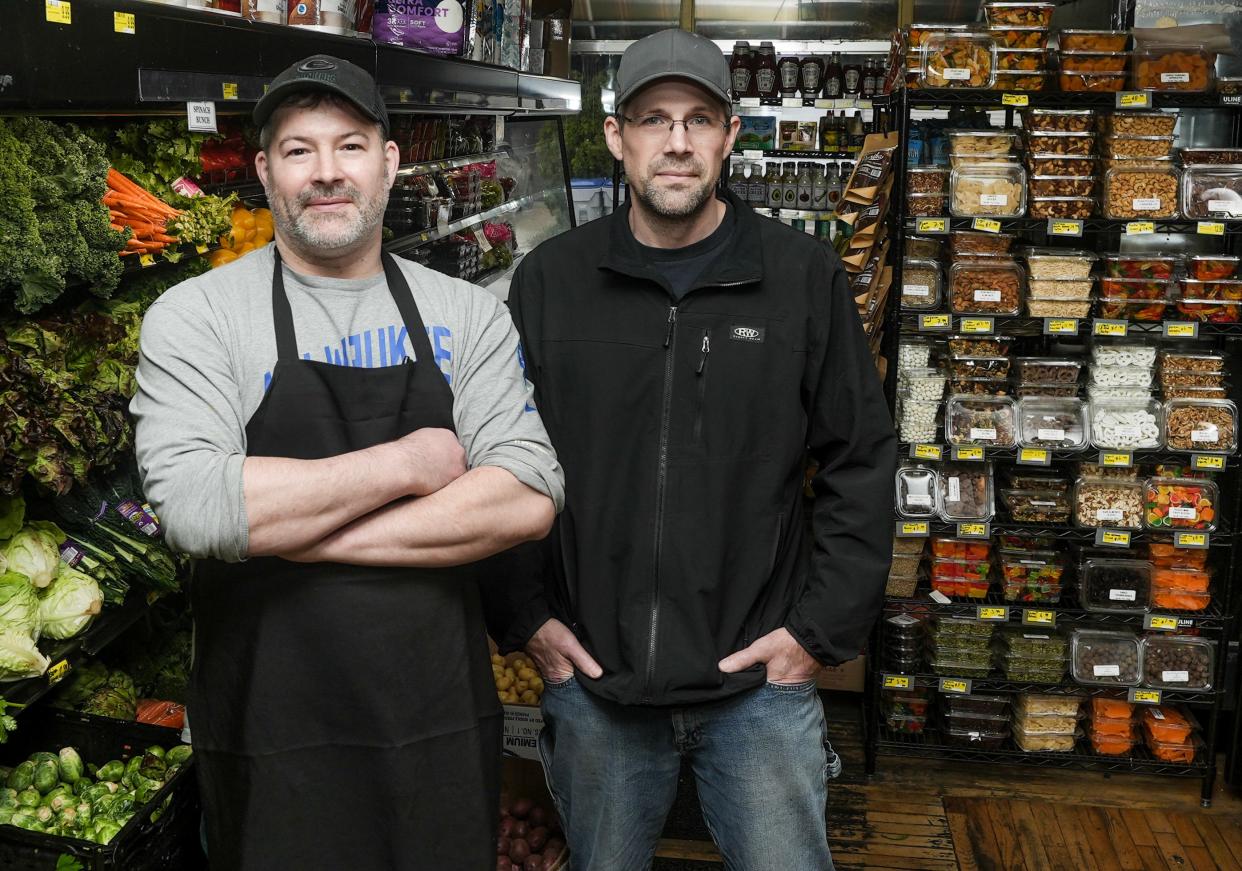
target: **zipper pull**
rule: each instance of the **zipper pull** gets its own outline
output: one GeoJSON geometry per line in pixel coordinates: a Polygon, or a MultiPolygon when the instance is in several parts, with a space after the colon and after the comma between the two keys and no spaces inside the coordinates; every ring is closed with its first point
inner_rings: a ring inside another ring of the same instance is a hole
{"type": "Polygon", "coordinates": [[[705,368],[710,350],[710,331],[704,330],[703,340],[702,340],[700,361],[695,374],[702,375],[705,368]]]}
{"type": "Polygon", "coordinates": [[[667,350],[670,345],[675,324],[677,310],[677,306],[672,306],[669,310],[666,335],[663,347],[667,350]]]}

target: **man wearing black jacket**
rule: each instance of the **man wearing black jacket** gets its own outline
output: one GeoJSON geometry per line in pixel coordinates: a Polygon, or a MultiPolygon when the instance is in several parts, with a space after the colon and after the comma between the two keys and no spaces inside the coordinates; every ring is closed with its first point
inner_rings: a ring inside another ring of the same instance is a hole
{"type": "Polygon", "coordinates": [[[819,668],[856,658],[877,616],[889,563],[896,436],[839,258],[820,242],[760,216],[717,184],[741,123],[730,111],[728,64],[709,40],[674,29],[638,41],[625,52],[618,73],[617,113],[604,123],[609,150],[625,163],[632,201],[617,212],[543,244],[528,256],[515,276],[510,297],[537,403],[565,469],[568,502],[547,548],[544,576],[517,577],[507,587],[502,648],[526,647],[545,674],[543,759],[565,825],[575,870],[631,871],[648,867],[675,791],[682,756],[693,766],[706,820],[731,869],[832,869],[824,816],[831,755],[814,679],[819,668]],[[808,542],[802,481],[808,455],[818,462],[808,542]]]}

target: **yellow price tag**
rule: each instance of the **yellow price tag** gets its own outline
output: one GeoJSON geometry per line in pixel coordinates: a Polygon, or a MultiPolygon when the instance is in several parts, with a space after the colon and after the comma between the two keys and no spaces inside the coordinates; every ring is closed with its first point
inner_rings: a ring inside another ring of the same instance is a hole
{"type": "Polygon", "coordinates": [[[224,82],[222,85],[222,95],[224,100],[234,100],[238,99],[238,86],[236,83],[228,82],[224,82]]]}
{"type": "Polygon", "coordinates": [[[972,223],[973,229],[984,232],[997,233],[1001,231],[1002,226],[999,220],[983,218],[975,218],[972,223]]]}
{"type": "Polygon", "coordinates": [[[979,620],[1008,620],[1008,609],[1004,607],[990,606],[979,606],[977,615],[979,620]]]}
{"type": "Polygon", "coordinates": [[[136,30],[135,15],[132,13],[114,12],[114,32],[121,34],[135,35],[136,30]]]}
{"type": "Polygon", "coordinates": [[[1201,547],[1206,546],[1208,539],[1206,534],[1200,533],[1183,532],[1178,534],[1177,539],[1177,544],[1186,547],[1201,547]]]}
{"type": "Polygon", "coordinates": [[[1049,229],[1050,234],[1055,235],[1080,236],[1082,233],[1082,222],[1075,220],[1067,220],[1057,221],[1055,220],[1051,222],[1049,229]]]}
{"type": "Polygon", "coordinates": [[[153,255],[149,254],[141,254],[139,258],[139,262],[142,267],[149,267],[155,265],[155,259],[153,255]]]}
{"type": "Polygon", "coordinates": [[[914,536],[927,534],[929,530],[928,522],[924,521],[916,522],[903,522],[901,526],[901,534],[914,536]]]}
{"type": "Polygon", "coordinates": [[[1160,691],[1154,690],[1141,690],[1137,689],[1133,691],[1133,700],[1138,703],[1156,704],[1160,704],[1162,699],[1162,695],[1160,691]]]}
{"type": "Polygon", "coordinates": [[[1145,92],[1129,92],[1119,94],[1117,98],[1116,105],[1122,107],[1136,108],[1141,107],[1148,107],[1150,104],[1150,96],[1145,92]]]}
{"type": "Polygon", "coordinates": [[[1178,627],[1178,622],[1176,617],[1161,615],[1152,615],[1149,619],[1149,627],[1153,629],[1176,631],[1178,627]]]}
{"type": "Polygon", "coordinates": [[[68,660],[62,659],[48,668],[47,672],[49,684],[54,685],[62,680],[73,669],[68,660]]]}
{"type": "Polygon", "coordinates": [[[195,247],[196,252],[201,255],[207,253],[209,249],[207,245],[203,244],[197,244],[195,247]]]}
{"type": "Polygon", "coordinates": [[[1077,334],[1078,330],[1078,323],[1077,319],[1050,319],[1047,321],[1046,330],[1049,334],[1077,334]]]}
{"type": "Polygon", "coordinates": [[[982,537],[986,535],[988,531],[987,523],[958,523],[958,534],[963,537],[982,537]]]}
{"type": "Polygon", "coordinates": [[[1223,236],[1225,233],[1225,225],[1221,222],[1201,221],[1197,223],[1196,232],[1201,235],[1218,236],[1223,236]]]}
{"type": "Polygon", "coordinates": [[[1054,625],[1055,621],[1055,615],[1053,611],[1045,610],[1025,610],[1023,613],[1023,622],[1027,624],[1038,625],[1054,625]]]}
{"type": "Polygon", "coordinates": [[[1025,107],[1029,106],[1029,96],[1025,94],[1016,94],[1006,93],[1002,95],[1002,105],[1016,107],[1025,107]]]}
{"type": "Polygon", "coordinates": [[[969,685],[965,680],[945,678],[940,681],[940,688],[942,692],[965,694],[969,692],[969,685]]]}
{"type": "Polygon", "coordinates": [[[983,334],[990,334],[993,330],[993,321],[989,318],[963,318],[960,323],[960,328],[962,333],[983,334]]]}
{"type": "Polygon", "coordinates": [[[57,24],[70,25],[72,22],[71,3],[67,0],[45,0],[45,17],[48,22],[57,24]]]}
{"type": "Polygon", "coordinates": [[[919,328],[923,330],[944,329],[948,329],[951,325],[950,316],[946,314],[936,314],[932,315],[920,315],[919,322],[919,328]]]}
{"type": "Polygon", "coordinates": [[[1100,465],[1108,467],[1129,467],[1132,463],[1132,455],[1128,453],[1102,453],[1100,459],[1100,465]]]}
{"type": "Polygon", "coordinates": [[[1168,323],[1165,328],[1165,335],[1174,338],[1194,338],[1196,335],[1196,325],[1193,323],[1168,323]]]}
{"type": "Polygon", "coordinates": [[[921,218],[916,221],[916,228],[919,233],[942,233],[947,232],[947,223],[945,218],[921,218]]]}
{"type": "Polygon", "coordinates": [[[882,685],[884,689],[907,690],[912,689],[912,681],[909,676],[899,675],[884,675],[882,685]]]}
{"type": "Polygon", "coordinates": [[[1155,233],[1155,226],[1153,222],[1147,221],[1136,221],[1125,224],[1125,231],[1126,235],[1143,235],[1155,233]]]}
{"type": "Polygon", "coordinates": [[[1025,463],[1040,464],[1048,462],[1050,458],[1049,453],[1047,449],[1022,448],[1020,452],[1020,460],[1025,463]]]}
{"type": "Polygon", "coordinates": [[[984,459],[984,449],[981,447],[960,447],[956,453],[957,460],[980,460],[984,459]]]}
{"type": "Polygon", "coordinates": [[[1126,336],[1128,328],[1126,323],[1115,323],[1103,321],[1096,321],[1093,325],[1093,334],[1099,336],[1126,336]]]}
{"type": "Polygon", "coordinates": [[[943,452],[941,447],[937,445],[920,444],[915,446],[914,451],[914,456],[919,459],[933,460],[938,461],[942,459],[943,452]]]}
{"type": "Polygon", "coordinates": [[[1197,470],[1208,471],[1219,471],[1225,469],[1225,459],[1223,456],[1195,454],[1192,458],[1192,467],[1197,470]]]}
{"type": "Polygon", "coordinates": [[[1113,545],[1119,545],[1128,546],[1132,537],[1129,532],[1112,531],[1104,531],[1101,537],[1103,543],[1113,545]]]}

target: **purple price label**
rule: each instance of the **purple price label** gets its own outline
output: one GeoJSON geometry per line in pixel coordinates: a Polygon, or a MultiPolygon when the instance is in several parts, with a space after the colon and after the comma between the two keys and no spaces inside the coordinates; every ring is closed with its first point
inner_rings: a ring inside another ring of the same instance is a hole
{"type": "Polygon", "coordinates": [[[372,25],[372,37],[375,42],[418,49],[426,52],[452,56],[461,54],[463,43],[465,16],[462,4],[456,0],[441,0],[437,2],[415,2],[404,0],[377,0],[372,25]]]}
{"type": "Polygon", "coordinates": [[[160,526],[157,518],[146,510],[144,506],[132,500],[127,500],[116,506],[116,510],[134,525],[138,530],[151,537],[157,537],[160,533],[160,526]]]}
{"type": "Polygon", "coordinates": [[[81,549],[79,545],[71,539],[68,539],[59,546],[60,560],[71,568],[75,568],[86,556],[85,551],[81,549]]]}

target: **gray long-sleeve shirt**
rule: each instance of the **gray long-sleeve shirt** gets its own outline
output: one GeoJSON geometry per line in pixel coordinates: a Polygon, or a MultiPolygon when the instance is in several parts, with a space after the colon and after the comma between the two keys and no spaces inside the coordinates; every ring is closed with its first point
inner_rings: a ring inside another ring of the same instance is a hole
{"type": "MultiPolygon", "coordinates": [[[[142,329],[137,393],[129,406],[136,419],[136,450],[146,495],[161,518],[170,546],[191,555],[238,562],[248,552],[248,529],[241,471],[247,448],[244,428],[264,397],[277,357],[271,301],[272,245],[239,260],[171,288],[148,311],[142,329]]],[[[495,298],[476,287],[399,258],[425,324],[435,360],[452,388],[454,423],[470,467],[494,466],[506,469],[525,484],[552,498],[559,512],[565,496],[563,475],[524,376],[518,338],[507,310],[495,298]]],[[[298,275],[285,266],[284,282],[294,319],[298,348],[303,358],[350,366],[378,367],[396,364],[415,354],[382,273],[366,279],[335,279],[298,275]]]]}

